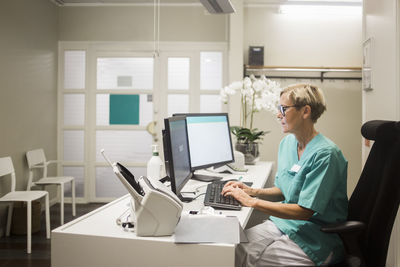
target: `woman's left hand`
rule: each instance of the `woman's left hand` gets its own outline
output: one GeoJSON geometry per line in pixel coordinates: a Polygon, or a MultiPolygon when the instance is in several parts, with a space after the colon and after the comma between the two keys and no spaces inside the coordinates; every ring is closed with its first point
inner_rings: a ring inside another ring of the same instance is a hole
{"type": "Polygon", "coordinates": [[[228,185],[230,186],[226,186],[221,194],[222,194],[225,196],[231,196],[233,197],[240,202],[242,206],[252,207],[255,204],[256,200],[256,199],[252,197],[245,192],[240,188],[236,186],[232,185],[228,185]]]}

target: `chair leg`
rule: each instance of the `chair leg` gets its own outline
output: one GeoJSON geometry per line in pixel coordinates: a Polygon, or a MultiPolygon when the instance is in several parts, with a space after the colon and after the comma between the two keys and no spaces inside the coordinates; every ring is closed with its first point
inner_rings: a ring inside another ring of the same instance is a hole
{"type": "Polygon", "coordinates": [[[32,215],[32,210],[31,206],[32,202],[31,201],[27,201],[27,253],[30,254],[31,254],[31,237],[32,215]]]}
{"type": "Polygon", "coordinates": [[[45,197],[45,208],[46,224],[46,235],[47,239],[50,239],[50,222],[49,205],[49,194],[47,193],[45,197]]]}
{"type": "Polygon", "coordinates": [[[71,182],[71,186],[72,190],[71,189],[72,197],[72,215],[75,216],[76,216],[76,209],[75,194],[75,182],[74,178],[71,182]]]}
{"type": "Polygon", "coordinates": [[[61,225],[65,224],[64,223],[64,184],[60,184],[60,211],[61,221],[61,225]]]}
{"type": "Polygon", "coordinates": [[[14,203],[10,203],[8,206],[8,214],[7,221],[6,232],[6,236],[10,236],[11,224],[12,220],[13,208],[14,203]]]}

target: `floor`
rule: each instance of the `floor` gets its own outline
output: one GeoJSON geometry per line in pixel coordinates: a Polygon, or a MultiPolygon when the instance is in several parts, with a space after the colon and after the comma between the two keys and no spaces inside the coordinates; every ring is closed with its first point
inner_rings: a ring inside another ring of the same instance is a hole
{"type": "MultiPolygon", "coordinates": [[[[41,228],[39,232],[32,234],[32,254],[26,254],[26,235],[12,235],[9,237],[4,237],[0,238],[0,267],[51,267],[51,239],[46,239],[45,214],[46,213],[42,212],[41,223],[41,228]]],[[[85,214],[105,204],[103,203],[99,204],[95,203],[90,204],[76,204],[76,217],[72,217],[72,209],[70,204],[65,204],[65,208],[64,217],[65,223],[85,214]]],[[[50,214],[51,228],[52,230],[60,226],[60,206],[57,203],[50,208],[50,214]]]]}

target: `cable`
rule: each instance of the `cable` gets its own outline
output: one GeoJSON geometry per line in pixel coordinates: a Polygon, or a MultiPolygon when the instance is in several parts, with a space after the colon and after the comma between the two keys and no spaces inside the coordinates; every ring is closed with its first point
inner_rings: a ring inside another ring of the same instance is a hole
{"type": "Polygon", "coordinates": [[[133,222],[129,220],[131,216],[130,212],[130,208],[129,208],[125,210],[116,220],[117,225],[121,226],[124,230],[125,231],[134,231],[134,226],[135,226],[133,222]],[[125,215],[126,217],[126,219],[124,221],[123,218],[125,215]]]}
{"type": "Polygon", "coordinates": [[[203,187],[208,186],[208,184],[203,184],[205,185],[202,185],[196,188],[195,191],[198,192],[199,192],[199,189],[203,187]]]}
{"type": "Polygon", "coordinates": [[[192,199],[192,201],[197,199],[199,197],[206,194],[207,193],[202,193],[198,195],[192,199]]]}

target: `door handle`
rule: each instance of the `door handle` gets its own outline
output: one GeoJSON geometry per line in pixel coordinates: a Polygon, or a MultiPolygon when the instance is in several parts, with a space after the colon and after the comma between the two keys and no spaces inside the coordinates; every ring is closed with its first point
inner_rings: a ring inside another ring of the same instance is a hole
{"type": "Polygon", "coordinates": [[[158,138],[156,130],[155,130],[157,122],[155,121],[153,121],[149,123],[148,124],[146,127],[147,132],[151,135],[152,135],[153,141],[155,144],[158,140],[158,138]]]}

